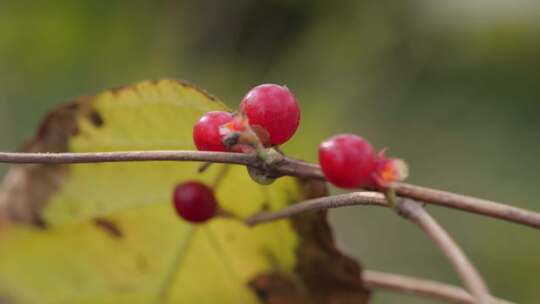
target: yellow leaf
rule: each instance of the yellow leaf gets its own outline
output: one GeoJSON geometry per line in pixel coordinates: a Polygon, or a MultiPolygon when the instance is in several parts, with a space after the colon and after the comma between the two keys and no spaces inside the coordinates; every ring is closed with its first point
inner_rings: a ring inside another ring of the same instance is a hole
{"type": "MultiPolygon", "coordinates": [[[[321,183],[285,177],[270,186],[263,187],[251,181],[244,167],[215,164],[203,173],[197,173],[198,163],[174,162],[129,162],[54,166],[48,165],[13,166],[6,176],[0,196],[0,302],[15,303],[265,303],[326,303],[331,300],[365,300],[367,295],[359,279],[359,269],[356,263],[341,255],[335,248],[323,213],[318,213],[250,228],[243,224],[242,219],[259,211],[279,209],[323,190],[321,183]],[[225,174],[215,189],[220,206],[232,216],[214,218],[205,224],[193,225],[181,220],[175,213],[170,201],[174,185],[185,180],[197,180],[212,186],[221,173],[225,174]]],[[[25,151],[59,152],[64,151],[76,152],[175,149],[193,149],[191,134],[193,125],[202,114],[211,110],[228,110],[222,102],[189,84],[172,80],[142,82],[128,87],[107,91],[94,97],[84,97],[51,113],[25,151]]]]}

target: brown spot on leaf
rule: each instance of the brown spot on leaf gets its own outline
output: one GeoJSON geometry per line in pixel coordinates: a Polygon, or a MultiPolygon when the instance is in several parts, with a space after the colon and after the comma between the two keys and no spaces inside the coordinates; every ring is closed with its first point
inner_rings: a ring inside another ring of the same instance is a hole
{"type": "Polygon", "coordinates": [[[73,101],[65,105],[66,109],[71,110],[69,111],[74,111],[78,109],[79,108],[79,104],[75,101],[73,101]]]}
{"type": "Polygon", "coordinates": [[[107,90],[114,95],[116,95],[120,93],[122,91],[130,87],[126,86],[117,86],[119,87],[114,87],[107,90]]]}
{"type": "Polygon", "coordinates": [[[99,217],[94,219],[94,223],[97,227],[101,229],[106,233],[113,238],[117,239],[121,239],[124,236],[122,231],[116,223],[109,219],[99,217]]]}
{"type": "Polygon", "coordinates": [[[78,134],[78,127],[75,118],[80,108],[79,104],[82,100],[86,100],[86,97],[82,97],[79,101],[74,101],[64,105],[53,111],[48,114],[40,125],[34,138],[25,144],[21,150],[24,152],[65,152],[67,149],[67,137],[78,134]]]}
{"type": "Polygon", "coordinates": [[[104,121],[100,113],[95,110],[94,110],[90,112],[88,117],[90,121],[94,126],[99,127],[103,126],[104,122],[104,121]]]}
{"type": "Polygon", "coordinates": [[[262,303],[269,304],[299,304],[318,303],[309,298],[309,295],[302,291],[293,280],[279,273],[275,272],[276,273],[263,274],[256,277],[249,282],[249,286],[254,292],[262,303]]]}
{"type": "Polygon", "coordinates": [[[46,221],[42,218],[40,214],[37,214],[35,218],[33,223],[35,227],[37,227],[41,229],[46,229],[48,225],[47,225],[46,221]]]}
{"type": "Polygon", "coordinates": [[[259,211],[268,211],[270,210],[270,206],[268,202],[266,201],[264,201],[261,205],[261,210],[259,211]]]}
{"type": "Polygon", "coordinates": [[[178,84],[184,87],[191,88],[198,92],[202,94],[206,97],[212,101],[217,101],[217,98],[198,86],[187,81],[183,80],[175,80],[178,84]]]}
{"type": "MultiPolygon", "coordinates": [[[[41,213],[51,194],[59,190],[68,173],[67,166],[63,165],[30,164],[26,165],[12,165],[4,178],[0,191],[0,226],[7,225],[11,223],[24,223],[36,227],[43,228],[46,224],[42,217],[41,213]]],[[[34,138],[25,144],[20,151],[25,152],[66,152],[68,148],[68,138],[78,133],[78,128],[76,118],[82,107],[90,102],[91,98],[87,97],[81,97],[77,101],[65,105],[48,114],[40,126],[34,138]]]]}

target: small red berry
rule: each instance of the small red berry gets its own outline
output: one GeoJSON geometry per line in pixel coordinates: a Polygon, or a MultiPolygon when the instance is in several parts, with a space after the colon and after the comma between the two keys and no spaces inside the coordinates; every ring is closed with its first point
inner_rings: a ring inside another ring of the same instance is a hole
{"type": "Polygon", "coordinates": [[[377,156],[372,146],[364,138],[351,134],[342,134],[330,138],[322,143],[319,148],[319,160],[321,168],[327,180],[338,187],[351,189],[377,186],[373,176],[377,168],[377,156]]]}
{"type": "Polygon", "coordinates": [[[262,84],[250,90],[243,99],[240,105],[240,110],[248,117],[250,125],[254,128],[260,127],[269,133],[269,145],[276,145],[283,144],[293,136],[298,127],[300,120],[300,109],[295,97],[286,86],[281,86],[274,84],[262,84]]]}
{"type": "Polygon", "coordinates": [[[173,200],[174,206],[179,216],[180,216],[187,221],[195,223],[205,222],[215,216],[217,212],[217,203],[212,190],[202,183],[195,181],[190,181],[177,185],[173,194],[173,200]]]}
{"type": "Polygon", "coordinates": [[[198,150],[203,151],[226,151],[226,147],[222,144],[222,136],[220,133],[220,127],[233,119],[233,115],[231,113],[220,111],[211,111],[203,115],[195,125],[193,129],[193,140],[198,150]]]}

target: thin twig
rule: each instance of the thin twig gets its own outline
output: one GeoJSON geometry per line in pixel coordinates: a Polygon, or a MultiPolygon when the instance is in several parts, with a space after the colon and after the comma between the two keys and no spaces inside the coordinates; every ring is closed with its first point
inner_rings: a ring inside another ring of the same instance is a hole
{"type": "Polygon", "coordinates": [[[249,217],[245,223],[251,226],[280,219],[290,218],[290,217],[304,212],[356,205],[371,205],[388,207],[385,197],[381,193],[375,192],[354,192],[345,194],[331,196],[318,198],[304,201],[300,203],[294,204],[289,207],[273,212],[261,212],[249,217]]]}
{"type": "MultiPolygon", "coordinates": [[[[258,168],[267,171],[268,167],[253,154],[192,151],[175,151],[144,151],[110,152],[72,153],[22,153],[0,152],[0,163],[23,163],[57,164],[80,163],[121,162],[134,161],[195,161],[224,163],[244,165],[258,168]]],[[[402,197],[408,197],[420,201],[488,216],[540,229],[540,213],[527,210],[491,201],[453,193],[402,183],[396,185],[396,193],[402,197]]],[[[273,166],[271,173],[277,177],[286,175],[309,178],[324,179],[319,166],[290,158],[285,158],[273,166]]]]}
{"type": "MultiPolygon", "coordinates": [[[[451,285],[429,280],[394,274],[368,270],[364,270],[362,276],[365,286],[370,289],[375,290],[388,290],[400,293],[415,295],[436,299],[443,300],[453,303],[476,304],[475,299],[468,293],[464,289],[451,285]]],[[[505,300],[492,297],[492,303],[501,304],[508,304],[512,303],[505,300]]]]}
{"type": "Polygon", "coordinates": [[[476,300],[477,304],[486,304],[491,303],[491,297],[488,289],[483,279],[461,249],[450,236],[424,208],[418,203],[409,199],[402,199],[396,208],[400,215],[414,223],[427,234],[430,238],[441,250],[451,263],[464,284],[476,300]]]}
{"type": "MultiPolygon", "coordinates": [[[[254,154],[219,152],[196,151],[180,150],[151,150],[147,151],[134,151],[100,152],[62,153],[28,153],[0,152],[0,163],[37,164],[72,164],[93,163],[116,162],[143,161],[192,161],[236,164],[250,166],[262,169],[268,169],[264,163],[254,154]]],[[[311,178],[324,179],[319,167],[316,165],[289,158],[285,158],[272,168],[272,172],[279,176],[286,175],[311,178]]]]}
{"type": "Polygon", "coordinates": [[[449,192],[422,187],[404,183],[398,185],[396,189],[397,194],[403,197],[408,197],[420,201],[450,208],[458,209],[484,215],[530,226],[536,228],[540,228],[540,213],[534,212],[500,203],[449,192]]]}

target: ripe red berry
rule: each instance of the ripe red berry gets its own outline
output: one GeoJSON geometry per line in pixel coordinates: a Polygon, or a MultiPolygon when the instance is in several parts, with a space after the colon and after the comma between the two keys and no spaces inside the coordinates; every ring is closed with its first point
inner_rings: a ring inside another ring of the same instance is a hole
{"type": "Polygon", "coordinates": [[[195,125],[193,129],[193,140],[198,150],[203,151],[226,151],[226,147],[222,144],[222,135],[220,135],[220,127],[233,119],[233,115],[231,113],[220,111],[211,111],[203,115],[195,125]]]}
{"type": "Polygon", "coordinates": [[[202,183],[195,181],[190,181],[177,185],[173,194],[173,200],[174,206],[179,216],[180,216],[187,221],[195,223],[205,222],[215,216],[217,212],[217,203],[212,190],[202,183]]]}
{"type": "Polygon", "coordinates": [[[377,168],[377,156],[372,146],[364,138],[351,134],[342,134],[330,138],[322,143],[319,148],[319,160],[321,168],[327,180],[338,187],[351,189],[355,188],[370,187],[377,186],[373,176],[377,168]]]}
{"type": "Polygon", "coordinates": [[[240,105],[240,110],[248,117],[250,125],[255,129],[259,127],[268,132],[269,142],[267,145],[276,145],[283,144],[293,136],[300,122],[300,108],[294,96],[287,87],[274,84],[264,84],[256,87],[249,91],[243,99],[240,105]]]}

